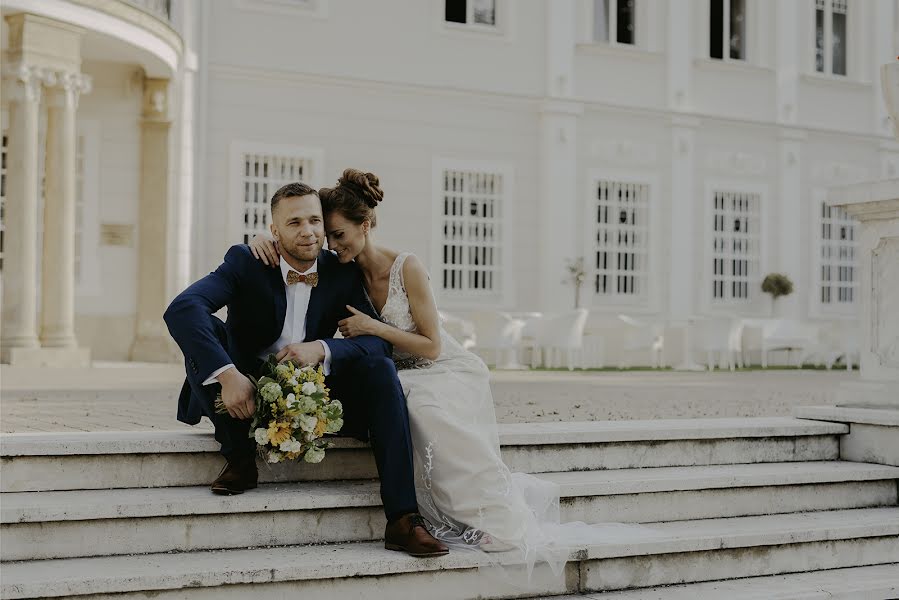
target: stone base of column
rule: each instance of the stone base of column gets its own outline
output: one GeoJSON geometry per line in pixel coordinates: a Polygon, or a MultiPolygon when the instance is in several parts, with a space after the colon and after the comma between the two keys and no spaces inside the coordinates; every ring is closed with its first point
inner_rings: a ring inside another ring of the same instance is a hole
{"type": "Polygon", "coordinates": [[[15,337],[17,338],[3,339],[0,343],[0,362],[9,364],[11,356],[17,351],[29,351],[40,347],[36,337],[15,337]]]}
{"type": "Polygon", "coordinates": [[[184,360],[177,346],[169,335],[164,336],[139,336],[132,345],[130,352],[130,360],[138,362],[178,363],[184,360]]]}
{"type": "Polygon", "coordinates": [[[37,367],[90,367],[90,349],[73,347],[65,348],[49,348],[37,347],[35,348],[11,348],[3,350],[2,362],[14,366],[37,367]]]}

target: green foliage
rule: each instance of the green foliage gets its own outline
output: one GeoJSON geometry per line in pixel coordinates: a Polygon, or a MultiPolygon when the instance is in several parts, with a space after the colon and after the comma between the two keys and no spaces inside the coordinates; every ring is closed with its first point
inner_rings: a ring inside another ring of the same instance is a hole
{"type": "Polygon", "coordinates": [[[772,295],[773,299],[791,294],[793,290],[793,283],[786,275],[778,273],[767,274],[761,285],[762,291],[772,295]]]}

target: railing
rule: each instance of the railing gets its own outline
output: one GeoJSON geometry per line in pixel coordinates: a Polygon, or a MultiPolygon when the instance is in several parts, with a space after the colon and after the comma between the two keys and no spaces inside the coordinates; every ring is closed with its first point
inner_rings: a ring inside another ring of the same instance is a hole
{"type": "Polygon", "coordinates": [[[171,0],[125,0],[130,4],[167,22],[170,22],[170,8],[171,0]]]}

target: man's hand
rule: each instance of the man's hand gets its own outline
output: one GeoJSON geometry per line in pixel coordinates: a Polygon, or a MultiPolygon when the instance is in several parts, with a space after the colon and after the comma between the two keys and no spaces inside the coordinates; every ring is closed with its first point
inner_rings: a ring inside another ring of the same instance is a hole
{"type": "Polygon", "coordinates": [[[346,308],[354,315],[338,322],[339,331],[346,338],[350,338],[362,335],[378,335],[379,327],[383,324],[366,314],[347,304],[346,308]]]}
{"type": "Polygon", "coordinates": [[[300,366],[314,365],[325,362],[325,352],[322,343],[318,341],[299,343],[290,344],[281,349],[275,357],[280,363],[289,360],[300,366]]]}
{"type": "Polygon", "coordinates": [[[235,368],[231,368],[217,376],[217,378],[222,387],[222,401],[229,415],[233,418],[242,420],[251,419],[255,413],[255,387],[249,379],[235,368]]]}

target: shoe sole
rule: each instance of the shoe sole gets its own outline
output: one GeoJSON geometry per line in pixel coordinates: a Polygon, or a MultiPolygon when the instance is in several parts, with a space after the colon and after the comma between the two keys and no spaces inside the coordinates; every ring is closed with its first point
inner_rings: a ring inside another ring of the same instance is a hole
{"type": "Polygon", "coordinates": [[[212,487],[211,489],[212,493],[219,495],[227,495],[227,496],[243,494],[247,489],[253,489],[258,486],[254,486],[244,489],[234,489],[222,487],[212,487]]]}
{"type": "Polygon", "coordinates": [[[429,553],[414,553],[410,552],[401,546],[392,544],[385,544],[385,548],[392,551],[403,552],[413,557],[420,558],[439,557],[444,556],[449,554],[449,550],[437,552],[429,553]]]}

